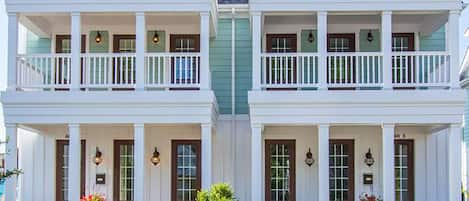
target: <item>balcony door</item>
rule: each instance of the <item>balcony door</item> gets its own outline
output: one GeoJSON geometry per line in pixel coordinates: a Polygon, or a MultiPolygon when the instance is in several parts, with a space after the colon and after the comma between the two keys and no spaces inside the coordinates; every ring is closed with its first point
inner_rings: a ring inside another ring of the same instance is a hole
{"type": "Polygon", "coordinates": [[[201,188],[201,140],[172,140],[171,179],[171,201],[195,201],[197,193],[201,188]]]}
{"type": "MultiPolygon", "coordinates": [[[[68,166],[69,160],[69,140],[57,140],[56,143],[56,189],[55,187],[56,193],[56,201],[68,201],[68,192],[69,194],[68,185],[68,172],[69,164],[68,166]]],[[[80,195],[85,195],[85,169],[86,147],[84,139],[81,142],[81,168],[80,195]]]]}
{"type": "Polygon", "coordinates": [[[265,140],[265,201],[296,201],[295,178],[296,177],[295,170],[295,162],[296,158],[295,153],[295,140],[265,140]]]}
{"type": "Polygon", "coordinates": [[[113,201],[133,201],[134,191],[134,144],[133,140],[114,140],[114,168],[113,175],[114,173],[113,182],[113,201]]]}
{"type": "MultiPolygon", "coordinates": [[[[200,60],[195,57],[189,57],[181,55],[171,58],[171,84],[190,84],[194,83],[198,84],[200,81],[200,60]]],[[[200,36],[195,34],[171,34],[170,39],[170,51],[177,53],[200,52],[200,36]]],[[[180,89],[196,89],[194,88],[177,88],[180,89]]],[[[172,90],[176,90],[173,87],[172,90]]]]}
{"type": "MultiPolygon", "coordinates": [[[[392,79],[393,83],[403,84],[406,83],[411,83],[415,80],[417,76],[415,63],[416,63],[415,59],[411,56],[407,56],[403,55],[404,56],[392,56],[392,79]]],[[[392,33],[392,52],[404,52],[415,51],[414,37],[414,33],[392,33]]],[[[397,89],[413,89],[416,87],[394,87],[397,89]]]]}
{"type": "MultiPolygon", "coordinates": [[[[54,69],[55,75],[55,84],[67,84],[70,79],[71,72],[68,72],[72,69],[70,68],[71,64],[71,58],[70,60],[59,57],[55,61],[54,69]]],[[[70,54],[71,52],[71,36],[69,35],[56,35],[55,44],[55,53],[60,54],[70,54]]],[[[85,53],[86,51],[86,35],[82,35],[81,38],[81,53],[85,53]]],[[[81,71],[79,72],[83,72],[83,59],[81,59],[81,71]]],[[[79,73],[81,74],[81,82],[79,83],[83,84],[83,73],[79,73]]],[[[69,90],[67,89],[55,89],[58,90],[69,90]]]]}
{"type": "MultiPolygon", "coordinates": [[[[351,84],[356,83],[355,57],[349,56],[339,54],[337,55],[332,55],[328,56],[327,61],[327,84],[351,84]]],[[[354,32],[349,34],[328,34],[327,43],[327,48],[328,52],[334,53],[355,52],[355,36],[354,32]]],[[[340,88],[343,89],[355,89],[353,88],[340,88]]],[[[335,87],[331,89],[336,89],[335,87]]]]}
{"type": "Polygon", "coordinates": [[[395,193],[396,201],[414,201],[414,159],[413,140],[395,140],[395,193]]]}
{"type": "Polygon", "coordinates": [[[354,140],[330,140],[329,151],[329,198],[330,201],[354,201],[354,140]]]}
{"type": "Polygon", "coordinates": [[[267,43],[266,49],[268,53],[279,53],[279,57],[272,57],[266,61],[266,83],[273,84],[293,84],[297,83],[297,71],[296,67],[297,65],[295,57],[289,56],[281,56],[280,53],[293,53],[297,52],[297,34],[267,34],[267,43]]]}
{"type": "Polygon", "coordinates": [[[116,57],[113,57],[113,62],[114,66],[113,71],[113,84],[126,85],[131,85],[135,84],[135,58],[133,55],[136,51],[136,35],[113,35],[113,53],[120,53],[120,55],[116,57]]]}

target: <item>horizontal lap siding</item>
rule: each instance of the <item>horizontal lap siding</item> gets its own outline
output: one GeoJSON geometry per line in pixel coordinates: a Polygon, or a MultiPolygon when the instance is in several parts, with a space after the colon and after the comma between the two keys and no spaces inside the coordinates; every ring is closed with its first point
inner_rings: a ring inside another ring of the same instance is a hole
{"type": "Polygon", "coordinates": [[[51,51],[51,39],[49,38],[40,38],[33,33],[29,31],[27,31],[26,48],[26,52],[27,54],[31,54],[50,53],[51,51]]]}
{"type": "Polygon", "coordinates": [[[249,114],[248,99],[247,93],[252,87],[252,52],[251,43],[250,26],[249,19],[236,19],[236,53],[235,51],[236,58],[235,62],[236,74],[236,114],[249,114]]]}
{"type": "Polygon", "coordinates": [[[421,35],[419,36],[420,40],[420,51],[445,51],[446,47],[445,35],[445,26],[442,26],[441,28],[434,32],[430,35],[426,36],[421,35]]]}

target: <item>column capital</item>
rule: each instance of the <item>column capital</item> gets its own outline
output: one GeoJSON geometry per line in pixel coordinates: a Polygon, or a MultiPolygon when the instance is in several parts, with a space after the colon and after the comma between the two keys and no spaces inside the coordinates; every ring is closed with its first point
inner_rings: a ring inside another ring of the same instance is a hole
{"type": "Polygon", "coordinates": [[[18,126],[16,123],[6,123],[4,124],[5,128],[14,128],[18,126]]]}
{"type": "Polygon", "coordinates": [[[388,10],[385,10],[380,13],[383,15],[392,15],[392,11],[388,10]]]}
{"type": "Polygon", "coordinates": [[[203,16],[201,17],[206,16],[210,16],[210,13],[207,11],[202,11],[204,12],[200,12],[200,16],[203,16]]]}
{"type": "Polygon", "coordinates": [[[252,11],[251,13],[250,11],[250,16],[261,16],[262,14],[262,12],[258,11],[252,11]]]}
{"type": "Polygon", "coordinates": [[[145,12],[135,12],[135,15],[138,16],[145,16],[145,12]]]}
{"type": "Polygon", "coordinates": [[[460,15],[461,11],[459,10],[451,10],[450,9],[449,14],[456,15],[460,15]]]}
{"type": "Polygon", "coordinates": [[[389,128],[395,128],[395,124],[387,123],[384,123],[380,126],[384,129],[389,128]]]}
{"type": "Polygon", "coordinates": [[[74,17],[75,16],[79,16],[82,14],[79,12],[72,12],[71,11],[70,16],[74,17]]]}
{"type": "Polygon", "coordinates": [[[453,123],[448,126],[453,129],[462,128],[462,124],[460,123],[453,123]]]}
{"type": "Polygon", "coordinates": [[[264,125],[259,123],[254,123],[250,125],[252,126],[251,127],[252,129],[256,128],[259,129],[257,128],[263,129],[264,127],[264,125]]]}
{"type": "Polygon", "coordinates": [[[318,11],[317,14],[318,16],[322,15],[320,16],[324,16],[328,14],[328,11],[318,11]]]}
{"type": "Polygon", "coordinates": [[[68,127],[71,128],[79,128],[80,126],[80,124],[75,123],[72,123],[68,124],[68,127]]]}
{"type": "Polygon", "coordinates": [[[135,123],[133,124],[135,128],[139,128],[144,127],[144,123],[135,123]]]}
{"type": "Polygon", "coordinates": [[[17,17],[18,15],[18,13],[14,12],[8,12],[7,15],[9,17],[17,17]]]}
{"type": "Polygon", "coordinates": [[[321,124],[316,125],[319,127],[317,128],[330,128],[330,124],[321,123],[321,124]]]}

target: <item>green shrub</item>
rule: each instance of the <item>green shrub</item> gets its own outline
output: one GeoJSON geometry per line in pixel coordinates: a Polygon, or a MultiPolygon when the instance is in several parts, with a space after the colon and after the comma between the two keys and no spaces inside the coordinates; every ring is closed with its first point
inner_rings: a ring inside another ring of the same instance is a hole
{"type": "Polygon", "coordinates": [[[209,191],[204,190],[199,192],[198,192],[196,201],[235,201],[234,194],[234,193],[230,185],[223,183],[219,184],[215,184],[211,187],[209,191]]]}

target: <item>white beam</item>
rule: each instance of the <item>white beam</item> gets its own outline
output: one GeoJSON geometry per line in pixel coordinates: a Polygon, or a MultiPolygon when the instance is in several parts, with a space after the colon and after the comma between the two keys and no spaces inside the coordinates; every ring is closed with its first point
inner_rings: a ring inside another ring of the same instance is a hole
{"type": "Polygon", "coordinates": [[[136,18],[136,27],[135,25],[136,31],[135,29],[136,37],[136,54],[135,69],[136,77],[135,75],[136,90],[140,90],[140,91],[144,90],[145,66],[145,58],[144,60],[145,54],[145,37],[146,33],[145,18],[145,13],[141,12],[139,12],[135,14],[136,18]]]}
{"type": "Polygon", "coordinates": [[[462,139],[461,141],[462,130],[460,124],[451,124],[449,130],[447,143],[448,175],[448,200],[461,200],[461,184],[462,180],[461,167],[461,147],[462,139]]]}
{"type": "Polygon", "coordinates": [[[395,190],[394,181],[395,177],[394,172],[394,144],[395,124],[382,124],[382,160],[383,162],[382,167],[383,189],[383,200],[395,200],[395,190]]]}
{"type": "Polygon", "coordinates": [[[252,201],[256,200],[261,201],[262,199],[262,191],[263,187],[262,182],[262,154],[262,125],[256,124],[251,124],[251,130],[252,128],[251,137],[251,199],[252,201]]]}
{"type": "Polygon", "coordinates": [[[134,154],[135,152],[134,161],[134,175],[134,200],[139,200],[144,201],[145,199],[145,143],[145,137],[144,124],[134,124],[134,154]]]}
{"type": "Polygon", "coordinates": [[[200,51],[201,55],[200,62],[200,82],[201,90],[210,90],[211,88],[211,81],[209,57],[209,53],[210,31],[210,13],[208,12],[201,12],[200,15],[200,51]]]}
{"type": "MultiPolygon", "coordinates": [[[[5,164],[5,169],[8,170],[13,170],[18,168],[17,151],[17,125],[15,124],[5,124],[6,133],[7,139],[6,149],[5,164]]],[[[17,197],[17,189],[18,177],[14,176],[7,179],[6,178],[5,185],[5,200],[10,201],[15,201],[17,197]]]]}
{"type": "Polygon", "coordinates": [[[318,77],[319,89],[323,89],[321,90],[327,89],[327,80],[326,69],[327,61],[326,63],[327,49],[327,36],[328,28],[327,21],[328,13],[325,11],[319,11],[321,12],[317,12],[317,40],[318,56],[319,54],[318,61],[318,77]]]}
{"type": "Polygon", "coordinates": [[[79,124],[69,124],[69,160],[68,165],[69,163],[68,170],[68,201],[80,201],[81,185],[80,186],[81,179],[81,145],[80,128],[79,124]]]}
{"type": "Polygon", "coordinates": [[[18,18],[17,13],[8,13],[8,65],[7,70],[8,68],[7,89],[7,90],[12,91],[16,90],[17,84],[17,70],[16,57],[18,53],[18,18]]]}
{"type": "Polygon", "coordinates": [[[260,83],[261,85],[261,51],[262,31],[261,33],[262,26],[261,13],[259,12],[252,12],[254,13],[251,13],[252,34],[252,86],[252,90],[260,90],[261,88],[260,83]]]}
{"type": "Polygon", "coordinates": [[[329,200],[329,128],[330,128],[329,124],[321,124],[319,125],[318,126],[318,200],[329,200]]]}
{"type": "Polygon", "coordinates": [[[202,153],[202,189],[207,190],[209,189],[212,183],[212,145],[213,141],[212,136],[212,124],[208,123],[203,123],[201,125],[202,153]]]}
{"type": "Polygon", "coordinates": [[[448,25],[448,31],[449,33],[447,34],[448,38],[446,40],[448,44],[450,57],[451,57],[450,62],[450,67],[451,69],[450,74],[451,88],[455,89],[459,89],[460,88],[459,79],[460,65],[459,58],[459,38],[460,34],[459,29],[459,23],[460,11],[458,10],[453,10],[449,12],[448,25]]]}
{"type": "Polygon", "coordinates": [[[392,34],[392,12],[390,11],[383,11],[381,15],[381,50],[383,54],[383,88],[386,89],[392,89],[392,34]]]}
{"type": "Polygon", "coordinates": [[[81,77],[81,17],[80,13],[79,13],[73,12],[75,13],[71,13],[71,66],[71,87],[70,87],[72,91],[78,91],[80,87],[81,77]]]}

